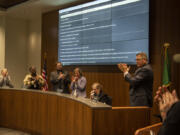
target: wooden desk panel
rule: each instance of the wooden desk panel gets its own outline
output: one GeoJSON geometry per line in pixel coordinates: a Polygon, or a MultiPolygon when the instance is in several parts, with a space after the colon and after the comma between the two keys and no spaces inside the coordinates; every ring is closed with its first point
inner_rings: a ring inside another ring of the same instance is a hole
{"type": "Polygon", "coordinates": [[[98,129],[96,130],[94,130],[94,134],[97,135],[133,135],[137,128],[138,129],[140,127],[144,127],[145,124],[146,126],[150,124],[150,108],[146,107],[113,107],[112,110],[94,110],[94,116],[95,114],[94,121],[94,129],[98,129]],[[101,130],[98,130],[99,129],[101,130]]]}
{"type": "MultiPolygon", "coordinates": [[[[1,113],[0,122],[0,126],[16,129],[28,132],[33,134],[40,135],[92,135],[92,110],[89,106],[74,100],[54,94],[49,94],[45,92],[35,91],[11,90],[6,89],[6,90],[0,89],[0,115],[1,113]]],[[[106,105],[106,107],[110,109],[112,108],[106,105]]]]}
{"type": "Polygon", "coordinates": [[[4,89],[0,89],[0,126],[15,129],[21,130],[30,133],[34,135],[132,135],[136,129],[149,125],[150,112],[148,107],[115,107],[111,108],[110,106],[100,103],[93,103],[88,99],[74,98],[69,95],[65,95],[57,93],[28,90],[4,89]]]}

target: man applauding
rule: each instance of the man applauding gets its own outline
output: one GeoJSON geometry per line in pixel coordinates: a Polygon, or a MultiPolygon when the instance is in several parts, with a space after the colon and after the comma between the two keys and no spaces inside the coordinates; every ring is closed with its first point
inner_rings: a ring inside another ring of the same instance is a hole
{"type": "Polygon", "coordinates": [[[147,106],[152,107],[152,96],[153,78],[153,72],[151,67],[148,63],[147,56],[145,53],[138,53],[136,56],[136,61],[138,69],[135,71],[134,75],[131,75],[129,72],[130,67],[126,66],[128,65],[123,63],[118,64],[118,68],[124,73],[124,77],[126,81],[130,83],[130,102],[131,106],[147,106]]]}
{"type": "Polygon", "coordinates": [[[50,77],[50,81],[53,87],[52,90],[58,92],[62,93],[66,93],[68,94],[70,93],[69,89],[69,85],[71,81],[70,82],[70,77],[67,71],[63,70],[63,68],[62,63],[58,62],[56,64],[56,71],[51,72],[50,77]]]}
{"type": "Polygon", "coordinates": [[[9,74],[8,76],[8,70],[5,68],[1,70],[0,81],[0,87],[6,87],[13,88],[13,84],[12,86],[11,81],[9,74]]]}
{"type": "Polygon", "coordinates": [[[44,87],[45,82],[41,75],[38,75],[36,72],[36,68],[33,66],[29,68],[30,74],[26,75],[25,79],[24,80],[24,87],[30,89],[42,89],[43,85],[44,87]]]}

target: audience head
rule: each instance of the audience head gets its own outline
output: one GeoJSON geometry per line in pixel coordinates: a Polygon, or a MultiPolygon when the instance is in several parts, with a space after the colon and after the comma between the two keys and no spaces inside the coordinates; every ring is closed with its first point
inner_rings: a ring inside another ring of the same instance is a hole
{"type": "Polygon", "coordinates": [[[56,69],[58,70],[62,70],[63,66],[61,62],[57,62],[56,65],[56,69]]]}
{"type": "Polygon", "coordinates": [[[92,89],[94,92],[95,93],[98,95],[101,91],[102,91],[103,87],[100,83],[96,82],[92,84],[92,89]]]}
{"type": "Polygon", "coordinates": [[[9,71],[5,68],[4,67],[1,71],[2,76],[7,76],[8,72],[9,71]]]}
{"type": "Polygon", "coordinates": [[[79,68],[75,68],[74,71],[74,76],[80,78],[82,75],[82,70],[79,68]]]}
{"type": "Polygon", "coordinates": [[[173,57],[174,62],[179,63],[180,63],[180,54],[175,54],[173,57]]]}
{"type": "Polygon", "coordinates": [[[31,66],[29,69],[30,72],[32,76],[36,76],[36,67],[35,66],[31,66]]]}
{"type": "Polygon", "coordinates": [[[148,63],[148,61],[146,53],[142,52],[137,54],[136,55],[136,61],[137,67],[141,67],[148,63]]]}

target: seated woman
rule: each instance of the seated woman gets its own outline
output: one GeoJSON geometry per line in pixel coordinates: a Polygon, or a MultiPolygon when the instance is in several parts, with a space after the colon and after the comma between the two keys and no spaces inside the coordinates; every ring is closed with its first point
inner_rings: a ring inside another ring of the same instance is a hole
{"type": "Polygon", "coordinates": [[[80,68],[76,68],[75,70],[74,68],[74,76],[72,77],[72,81],[70,87],[72,90],[72,95],[84,97],[86,97],[86,81],[87,83],[86,79],[82,74],[82,72],[80,68]]]}
{"type": "Polygon", "coordinates": [[[25,79],[24,80],[24,87],[28,89],[42,89],[43,85],[44,87],[45,82],[41,75],[38,75],[36,72],[36,68],[33,66],[29,68],[30,74],[26,75],[25,79]]]}
{"type": "Polygon", "coordinates": [[[110,98],[107,94],[103,93],[103,89],[102,91],[103,88],[101,84],[97,82],[95,83],[93,83],[92,86],[92,91],[90,93],[90,99],[99,101],[100,102],[110,105],[112,105],[112,101],[111,96],[110,98]]]}
{"type": "Polygon", "coordinates": [[[157,103],[158,103],[161,116],[163,120],[163,124],[162,127],[161,127],[158,135],[179,135],[180,133],[180,102],[178,98],[175,90],[172,91],[172,94],[166,87],[162,86],[164,87],[159,87],[159,89],[157,90],[155,98],[154,98],[157,103]]]}
{"type": "Polygon", "coordinates": [[[0,87],[6,87],[13,88],[13,86],[11,82],[10,76],[8,74],[8,70],[5,68],[1,70],[0,81],[0,87]]]}

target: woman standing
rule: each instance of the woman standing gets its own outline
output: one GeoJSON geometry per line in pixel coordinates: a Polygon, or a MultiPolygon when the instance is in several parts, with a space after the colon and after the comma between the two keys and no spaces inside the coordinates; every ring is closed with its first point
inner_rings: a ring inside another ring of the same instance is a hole
{"type": "Polygon", "coordinates": [[[72,89],[72,94],[76,96],[80,96],[85,98],[86,96],[86,83],[87,83],[86,79],[82,74],[82,72],[80,68],[75,68],[74,71],[74,77],[73,75],[71,84],[70,88],[72,89]]]}

